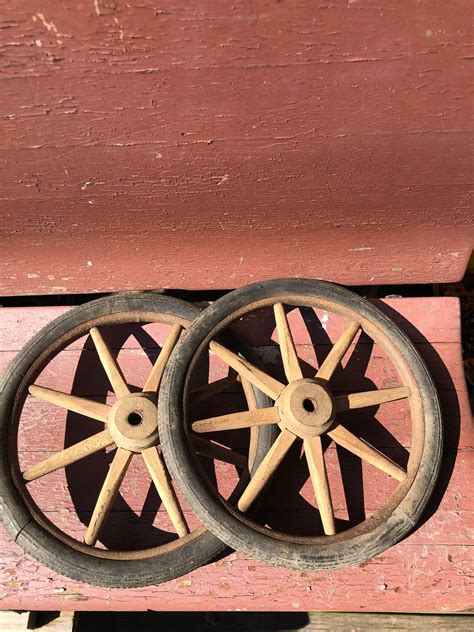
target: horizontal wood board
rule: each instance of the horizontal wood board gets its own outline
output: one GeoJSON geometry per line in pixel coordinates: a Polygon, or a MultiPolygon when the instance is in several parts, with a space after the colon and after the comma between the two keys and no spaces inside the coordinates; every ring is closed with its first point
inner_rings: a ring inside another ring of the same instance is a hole
{"type": "Polygon", "coordinates": [[[231,4],[206,0],[197,3],[103,1],[19,1],[1,3],[0,64],[2,134],[0,138],[2,177],[0,192],[0,295],[81,293],[157,287],[229,288],[276,276],[310,276],[350,284],[451,282],[462,278],[474,239],[472,196],[472,97],[469,90],[472,59],[468,0],[407,0],[382,6],[376,0],[276,2],[272,0],[238,0],[231,4]]]}
{"type": "MultiPolygon", "coordinates": [[[[402,542],[362,566],[330,572],[310,573],[271,568],[237,553],[165,585],[125,591],[90,587],[57,575],[23,553],[2,530],[0,542],[0,609],[62,610],[240,610],[396,612],[460,612],[472,607],[472,591],[474,510],[471,495],[474,448],[472,419],[465,385],[462,380],[460,337],[459,302],[453,298],[419,298],[378,301],[379,306],[397,319],[424,356],[437,383],[443,408],[447,442],[440,482],[423,524],[402,542]]],[[[5,308],[0,310],[1,352],[2,367],[32,334],[53,318],[68,310],[67,306],[39,308],[5,308]]],[[[41,433],[22,455],[26,462],[34,462],[41,458],[41,452],[54,450],[63,439],[59,432],[60,422],[43,407],[30,404],[31,425],[47,419],[58,432],[41,433]]],[[[39,498],[48,499],[47,478],[50,478],[49,497],[63,499],[79,490],[72,471],[67,480],[60,472],[36,482],[39,498]]],[[[268,500],[268,520],[280,520],[288,511],[305,529],[304,503],[287,501],[284,508],[276,501],[286,495],[277,484],[268,500]]],[[[139,513],[143,508],[137,496],[125,493],[111,515],[112,526],[119,524],[134,528],[134,515],[129,509],[139,513]]],[[[89,489],[77,506],[85,520],[90,513],[97,484],[91,477],[85,486],[89,489]]],[[[393,428],[406,426],[403,409],[391,403],[394,408],[393,428]]],[[[133,469],[138,481],[133,491],[147,489],[146,478],[137,463],[133,469]]],[[[305,350],[303,329],[298,327],[295,317],[293,321],[299,354],[305,350]]],[[[331,340],[340,330],[340,323],[330,318],[325,326],[331,340]]],[[[369,491],[364,499],[367,506],[377,506],[378,496],[369,491]]],[[[388,482],[371,470],[381,494],[388,482]]],[[[335,450],[330,448],[327,454],[330,478],[335,450]]],[[[361,474],[355,462],[349,464],[355,482],[361,474]]],[[[384,380],[385,367],[377,363],[381,376],[372,375],[373,381],[384,380]]],[[[73,528],[79,537],[84,528],[79,519],[73,528]]],[[[126,343],[127,353],[138,346],[132,338],[126,343]]],[[[259,334],[256,329],[250,337],[258,348],[259,334]]],[[[302,479],[301,497],[307,497],[307,484],[302,479]]],[[[74,371],[77,354],[72,353],[70,370],[74,371]]],[[[159,517],[166,526],[166,516],[160,508],[159,517]]],[[[54,518],[55,506],[51,502],[50,517],[54,518]]],[[[231,488],[231,474],[223,482],[231,488]]],[[[197,523],[186,509],[191,525],[197,523]]],[[[385,423],[386,419],[377,413],[377,418],[385,423]]],[[[395,448],[387,446],[387,454],[395,448]]],[[[356,502],[352,511],[358,511],[356,502]]]]}

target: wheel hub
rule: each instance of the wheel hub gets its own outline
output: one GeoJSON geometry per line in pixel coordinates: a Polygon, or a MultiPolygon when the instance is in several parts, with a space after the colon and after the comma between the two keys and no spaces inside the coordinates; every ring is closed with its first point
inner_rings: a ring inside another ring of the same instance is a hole
{"type": "Polygon", "coordinates": [[[157,407],[151,398],[141,393],[134,393],[120,398],[112,408],[110,414],[108,424],[108,428],[116,444],[120,447],[132,451],[141,451],[159,443],[157,412],[157,407]]]}
{"type": "Polygon", "coordinates": [[[276,402],[280,415],[281,421],[280,426],[289,430],[300,438],[304,438],[321,435],[329,430],[333,424],[335,415],[335,407],[334,400],[323,380],[303,378],[292,382],[285,388],[276,402]]]}

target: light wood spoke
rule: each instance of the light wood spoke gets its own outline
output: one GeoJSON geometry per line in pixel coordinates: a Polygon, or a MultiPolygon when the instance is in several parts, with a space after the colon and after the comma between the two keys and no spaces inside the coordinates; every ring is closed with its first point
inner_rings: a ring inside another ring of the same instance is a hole
{"type": "Polygon", "coordinates": [[[75,462],[104,448],[114,443],[109,431],[105,430],[69,447],[62,451],[26,469],[23,473],[23,480],[28,481],[35,480],[43,476],[75,462]]]}
{"type": "Polygon", "coordinates": [[[336,410],[339,412],[373,406],[402,399],[408,398],[411,394],[410,388],[404,386],[363,392],[359,392],[346,395],[335,396],[336,410]]]}
{"type": "MultiPolygon", "coordinates": [[[[257,425],[250,428],[250,433],[247,464],[250,471],[253,468],[257,454],[260,433],[260,429],[257,425]]],[[[249,410],[255,410],[257,407],[256,395],[253,386],[246,378],[242,378],[239,376],[248,406],[249,410]]]]}
{"type": "Polygon", "coordinates": [[[219,431],[231,430],[271,424],[280,422],[280,416],[277,407],[269,407],[217,416],[197,421],[192,424],[192,429],[196,432],[201,433],[219,431]]]}
{"type": "Polygon", "coordinates": [[[286,377],[289,382],[303,378],[303,376],[292,335],[289,326],[283,303],[278,303],[274,305],[274,312],[282,358],[286,377]]]}
{"type": "Polygon", "coordinates": [[[336,533],[334,519],[334,513],[323,452],[321,438],[318,436],[305,439],[304,444],[304,449],[315,494],[318,507],[323,525],[325,535],[333,535],[336,533]]]}
{"type": "Polygon", "coordinates": [[[102,487],[89,524],[84,540],[86,544],[93,546],[97,541],[101,529],[111,509],[129,465],[132,456],[131,452],[122,448],[118,447],[102,487]]]}
{"type": "Polygon", "coordinates": [[[75,412],[93,419],[107,423],[109,414],[111,407],[105,404],[40,386],[36,385],[31,385],[28,390],[32,396],[48,402],[52,404],[70,411],[75,412]]]}
{"type": "Polygon", "coordinates": [[[247,457],[229,448],[208,440],[201,437],[193,437],[193,443],[196,453],[206,457],[229,463],[238,467],[243,468],[247,468],[247,457]]]}
{"type": "Polygon", "coordinates": [[[185,518],[176,495],[166,468],[161,456],[155,447],[151,447],[142,452],[144,459],[159,495],[172,522],[179,536],[182,537],[189,533],[189,529],[185,518]]]}
{"type": "Polygon", "coordinates": [[[342,360],[360,328],[360,323],[356,321],[352,321],[334,345],[316,373],[316,377],[322,379],[329,381],[338,365],[342,360]]]}
{"type": "Polygon", "coordinates": [[[191,390],[190,396],[193,401],[204,401],[224,391],[228,388],[240,381],[240,376],[235,374],[203,385],[191,390]]]}
{"type": "Polygon", "coordinates": [[[253,385],[273,399],[276,400],[284,388],[284,385],[261,370],[251,363],[236,354],[216,341],[210,342],[210,350],[244,377],[248,379],[253,385]]]}
{"type": "Polygon", "coordinates": [[[179,338],[183,329],[181,325],[174,325],[171,331],[163,345],[156,361],[148,377],[145,385],[142,392],[158,392],[165,367],[179,338]]]}
{"type": "Polygon", "coordinates": [[[119,365],[110,348],[98,328],[94,327],[89,331],[92,338],[102,365],[107,375],[113,390],[117,397],[122,397],[130,393],[130,391],[119,365]]]}
{"type": "Polygon", "coordinates": [[[335,441],[335,442],[360,458],[378,468],[399,481],[403,481],[406,477],[406,472],[369,444],[356,436],[344,427],[339,425],[327,434],[335,441]]]}
{"type": "Polygon", "coordinates": [[[296,436],[287,430],[283,430],[275,441],[255,472],[250,482],[244,491],[238,502],[237,506],[240,511],[247,511],[263,489],[296,439],[296,436]]]}

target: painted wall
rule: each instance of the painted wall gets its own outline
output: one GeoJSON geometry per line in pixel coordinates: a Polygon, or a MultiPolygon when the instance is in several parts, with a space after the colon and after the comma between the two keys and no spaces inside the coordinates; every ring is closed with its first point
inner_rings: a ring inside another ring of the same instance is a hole
{"type": "Polygon", "coordinates": [[[340,1],[202,0],[197,2],[53,1],[2,1],[0,97],[2,139],[0,294],[83,292],[161,287],[227,288],[274,276],[314,276],[349,284],[449,281],[461,278],[473,243],[474,228],[469,203],[472,162],[469,144],[473,105],[467,86],[473,57],[469,36],[470,2],[463,0],[340,1]]]}

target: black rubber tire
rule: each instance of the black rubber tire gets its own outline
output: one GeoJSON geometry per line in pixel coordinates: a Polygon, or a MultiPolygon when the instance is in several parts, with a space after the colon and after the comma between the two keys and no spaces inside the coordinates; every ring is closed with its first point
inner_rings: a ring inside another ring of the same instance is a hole
{"type": "MultiPolygon", "coordinates": [[[[212,560],[226,549],[226,545],[209,532],[202,529],[187,542],[171,551],[167,545],[160,547],[164,552],[149,558],[132,560],[105,559],[91,555],[70,546],[39,524],[35,519],[15,483],[10,462],[11,456],[8,451],[10,422],[16,397],[24,376],[42,353],[67,332],[98,317],[126,311],[151,311],[174,315],[191,322],[201,313],[201,309],[181,300],[158,294],[126,293],[111,296],[92,301],[75,308],[51,322],[29,341],[14,359],[4,375],[0,387],[0,492],[1,518],[8,532],[20,547],[35,558],[54,570],[73,579],[100,586],[129,588],[164,582],[182,575],[212,560]]],[[[272,432],[260,433],[255,465],[259,462],[273,440],[272,432]]],[[[262,392],[253,389],[259,407],[268,406],[268,399],[262,392]]]]}
{"type": "Polygon", "coordinates": [[[306,279],[283,279],[253,284],[231,292],[219,299],[195,320],[185,339],[176,347],[172,362],[168,364],[163,380],[158,416],[168,421],[158,426],[170,470],[184,497],[201,520],[214,534],[232,547],[269,564],[302,570],[332,569],[363,563],[394,544],[410,532],[418,521],[434,488],[440,465],[442,450],[442,423],[437,393],[427,368],[407,336],[385,315],[366,300],[345,289],[330,283],[306,279]],[[422,444],[421,459],[412,484],[398,487],[400,502],[390,514],[375,521],[371,517],[362,523],[365,529],[359,529],[360,525],[333,536],[314,537],[311,544],[305,544],[296,537],[283,540],[281,535],[253,523],[233,506],[215,496],[199,476],[187,449],[186,434],[183,422],[183,400],[186,378],[194,357],[225,327],[245,313],[270,301],[298,305],[295,297],[316,297],[342,305],[369,319],[394,343],[420,391],[425,432],[422,444]]]}

